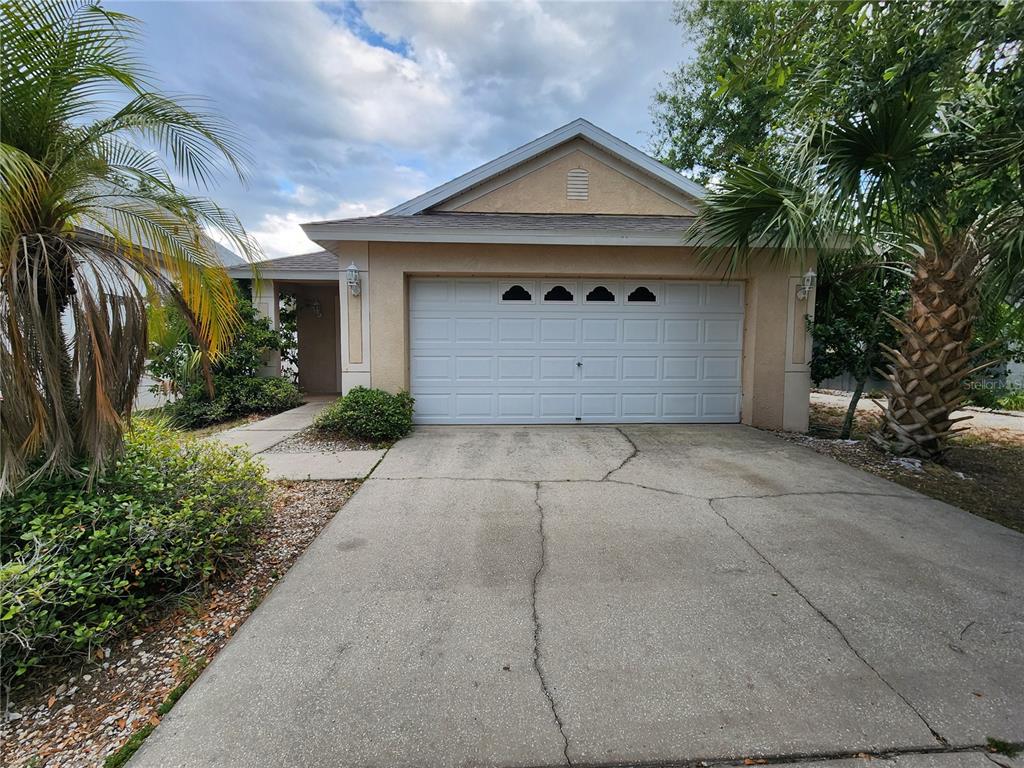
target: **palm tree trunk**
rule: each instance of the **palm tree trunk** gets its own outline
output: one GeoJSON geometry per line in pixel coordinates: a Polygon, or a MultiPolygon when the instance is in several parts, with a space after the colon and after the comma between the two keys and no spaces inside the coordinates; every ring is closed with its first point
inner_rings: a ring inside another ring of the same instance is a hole
{"type": "Polygon", "coordinates": [[[956,423],[970,417],[953,418],[952,414],[966,399],[963,388],[964,378],[988,364],[972,368],[972,361],[979,351],[970,349],[974,324],[980,305],[975,270],[978,258],[973,248],[960,239],[950,239],[933,252],[928,252],[919,258],[910,286],[911,303],[905,320],[890,316],[890,320],[901,335],[900,349],[882,348],[889,370],[883,374],[892,387],[879,430],[872,438],[897,454],[934,460],[940,458],[948,448],[950,438],[966,428],[953,428],[956,423]]]}

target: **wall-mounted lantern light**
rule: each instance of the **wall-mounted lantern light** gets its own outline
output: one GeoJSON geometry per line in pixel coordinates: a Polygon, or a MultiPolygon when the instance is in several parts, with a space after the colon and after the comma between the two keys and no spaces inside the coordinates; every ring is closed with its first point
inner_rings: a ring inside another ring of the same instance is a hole
{"type": "Polygon", "coordinates": [[[361,285],[359,271],[358,267],[352,262],[346,271],[346,282],[349,289],[353,296],[358,296],[361,291],[361,285]]]}
{"type": "Polygon", "coordinates": [[[801,300],[806,300],[816,285],[816,274],[813,270],[809,270],[803,277],[801,285],[797,288],[797,297],[801,300]]]}

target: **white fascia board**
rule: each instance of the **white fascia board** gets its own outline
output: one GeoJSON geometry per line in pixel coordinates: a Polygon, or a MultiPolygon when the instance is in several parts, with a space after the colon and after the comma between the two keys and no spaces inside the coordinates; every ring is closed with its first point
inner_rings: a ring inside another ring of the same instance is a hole
{"type": "MultiPolygon", "coordinates": [[[[306,281],[311,282],[329,282],[339,279],[341,271],[336,269],[328,270],[293,270],[271,269],[260,269],[259,274],[259,280],[270,280],[300,282],[306,281]]],[[[227,271],[233,279],[254,279],[255,277],[251,269],[245,268],[234,268],[227,271]]]]}
{"type": "Polygon", "coordinates": [[[384,215],[415,215],[432,207],[563,143],[577,137],[582,137],[599,147],[687,194],[699,200],[704,198],[707,192],[705,188],[673,171],[645,153],[579,117],[570,123],[547,134],[400,205],[386,211],[384,215]]]}
{"type": "Polygon", "coordinates": [[[686,233],[686,227],[680,227],[679,233],[631,233],[577,230],[566,231],[536,230],[518,230],[512,231],[500,229],[466,231],[437,229],[429,230],[419,227],[402,230],[394,227],[380,228],[361,228],[357,231],[326,225],[319,225],[307,233],[310,238],[322,245],[332,241],[477,243],[537,244],[686,246],[694,244],[686,233]]]}

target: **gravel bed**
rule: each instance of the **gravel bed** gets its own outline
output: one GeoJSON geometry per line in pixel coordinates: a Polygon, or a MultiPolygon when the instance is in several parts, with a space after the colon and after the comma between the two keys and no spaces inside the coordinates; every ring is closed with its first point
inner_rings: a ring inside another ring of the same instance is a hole
{"type": "Polygon", "coordinates": [[[1024,532],[1024,432],[997,427],[975,426],[955,440],[941,463],[896,457],[879,448],[867,436],[876,429],[878,417],[872,412],[857,412],[852,440],[837,439],[846,409],[818,403],[811,403],[809,434],[778,433],[781,438],[804,445],[840,461],[1018,531],[1024,532]]]}
{"type": "Polygon", "coordinates": [[[312,428],[308,428],[267,449],[262,453],[333,453],[345,451],[375,450],[387,447],[386,445],[328,433],[322,433],[312,428]]]}
{"type": "Polygon", "coordinates": [[[194,601],[169,609],[107,647],[98,648],[90,661],[62,672],[50,670],[47,687],[29,694],[14,695],[7,708],[6,723],[0,718],[0,763],[11,768],[83,768],[103,765],[104,759],[122,746],[138,730],[161,720],[157,709],[173,689],[212,658],[360,485],[358,481],[311,481],[277,485],[274,494],[273,511],[240,571],[194,601]]]}

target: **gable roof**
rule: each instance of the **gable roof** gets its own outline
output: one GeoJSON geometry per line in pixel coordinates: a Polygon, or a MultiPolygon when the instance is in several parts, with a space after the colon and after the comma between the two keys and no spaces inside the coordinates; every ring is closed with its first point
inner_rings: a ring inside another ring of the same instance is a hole
{"type": "Polygon", "coordinates": [[[582,118],[579,118],[551,132],[385,212],[388,216],[407,216],[419,214],[493,178],[560,145],[577,138],[582,138],[612,155],[657,179],[684,194],[697,199],[703,199],[706,194],[705,188],[674,171],[645,153],[582,118]]]}

